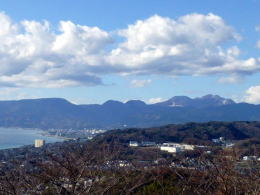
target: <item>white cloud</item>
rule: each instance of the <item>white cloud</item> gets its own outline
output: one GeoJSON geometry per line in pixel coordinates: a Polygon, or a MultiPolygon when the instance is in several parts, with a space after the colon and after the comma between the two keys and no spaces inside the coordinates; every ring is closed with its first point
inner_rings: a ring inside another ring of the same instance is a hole
{"type": "Polygon", "coordinates": [[[109,64],[113,64],[114,66],[121,67],[121,71],[125,73],[144,74],[188,75],[199,75],[225,73],[250,74],[260,70],[260,60],[255,58],[251,58],[244,60],[239,59],[240,51],[238,47],[234,46],[226,49],[221,46],[230,41],[239,41],[241,38],[232,27],[226,25],[222,18],[213,14],[204,15],[198,14],[189,14],[175,20],[155,15],[143,21],[137,21],[134,25],[129,25],[127,29],[120,30],[119,35],[125,37],[125,41],[120,44],[119,47],[111,51],[111,54],[108,58],[109,64]]]}
{"type": "Polygon", "coordinates": [[[258,86],[253,86],[249,88],[246,92],[246,94],[247,94],[245,98],[246,102],[250,103],[259,104],[260,104],[260,85],[256,85],[258,86]]]}
{"type": "Polygon", "coordinates": [[[62,54],[79,55],[79,56],[89,54],[96,54],[101,52],[104,47],[112,42],[112,40],[108,32],[103,31],[97,27],[92,27],[77,25],[73,23],[70,21],[61,21],[59,30],[63,33],[61,34],[56,36],[52,49],[54,52],[58,52],[62,54]]]}
{"type": "Polygon", "coordinates": [[[164,101],[164,99],[160,97],[156,98],[150,98],[148,101],[149,104],[153,104],[158,103],[164,101]]]}
{"type": "Polygon", "coordinates": [[[256,26],[255,29],[257,32],[260,32],[260,26],[256,26]]]}
{"type": "Polygon", "coordinates": [[[21,89],[17,88],[2,88],[0,91],[0,100],[13,100],[28,99],[32,99],[39,98],[39,96],[34,95],[30,95],[26,93],[21,89]]]}
{"type": "Polygon", "coordinates": [[[149,78],[148,80],[132,80],[131,82],[131,86],[137,88],[141,88],[146,86],[152,82],[149,78]]]}
{"type": "MultiPolygon", "coordinates": [[[[102,75],[109,74],[125,75],[132,74],[154,74],[174,76],[183,75],[232,74],[242,75],[255,73],[260,71],[260,58],[241,59],[239,47],[233,46],[227,48],[222,45],[230,41],[240,41],[240,37],[231,26],[227,25],[221,17],[213,14],[204,15],[200,14],[189,14],[181,17],[176,20],[156,15],[144,20],[140,20],[124,29],[118,30],[118,35],[126,39],[120,42],[115,42],[114,34],[103,30],[99,28],[76,24],[70,21],[60,21],[58,31],[47,21],[31,21],[25,20],[18,23],[13,22],[5,13],[0,13],[0,21],[1,25],[0,32],[0,86],[11,87],[55,87],[102,85],[102,75]]],[[[146,82],[136,81],[136,86],[150,84],[146,82]]]]}
{"type": "Polygon", "coordinates": [[[241,83],[239,82],[243,81],[244,78],[240,75],[238,74],[229,74],[231,75],[226,75],[222,77],[219,78],[218,82],[224,84],[230,84],[241,83]]]}
{"type": "Polygon", "coordinates": [[[51,30],[49,22],[23,21],[18,24],[13,24],[10,18],[5,13],[0,13],[0,22],[4,24],[0,31],[0,39],[1,43],[0,48],[0,84],[3,86],[26,87],[61,87],[83,85],[98,85],[102,84],[101,79],[91,70],[93,66],[97,66],[101,60],[102,53],[107,45],[111,43],[112,39],[108,32],[103,31],[96,27],[90,27],[73,24],[71,21],[60,21],[60,34],[51,30]]]}

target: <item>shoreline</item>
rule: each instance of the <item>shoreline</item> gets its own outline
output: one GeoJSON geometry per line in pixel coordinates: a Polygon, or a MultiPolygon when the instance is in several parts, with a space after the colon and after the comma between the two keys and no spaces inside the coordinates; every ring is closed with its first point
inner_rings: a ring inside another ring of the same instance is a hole
{"type": "Polygon", "coordinates": [[[44,132],[42,133],[41,134],[41,135],[47,137],[51,137],[61,139],[65,140],[63,141],[70,140],[74,140],[78,138],[73,138],[61,136],[53,135],[49,134],[45,132],[44,132]]]}
{"type": "Polygon", "coordinates": [[[40,129],[36,128],[30,128],[10,127],[0,127],[0,135],[2,138],[2,142],[0,138],[0,150],[16,149],[28,146],[34,146],[34,143],[35,139],[44,139],[46,142],[46,144],[58,142],[62,142],[70,140],[74,140],[71,138],[60,136],[56,136],[48,135],[45,130],[40,129]]]}

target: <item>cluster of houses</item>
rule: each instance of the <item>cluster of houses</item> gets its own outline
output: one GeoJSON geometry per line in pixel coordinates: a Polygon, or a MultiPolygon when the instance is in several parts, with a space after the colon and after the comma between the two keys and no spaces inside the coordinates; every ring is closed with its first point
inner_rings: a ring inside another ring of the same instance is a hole
{"type": "Polygon", "coordinates": [[[83,128],[85,129],[50,129],[45,131],[44,134],[49,136],[53,136],[67,138],[77,139],[78,138],[86,138],[90,140],[91,139],[95,136],[102,133],[106,132],[106,130],[102,129],[89,129],[83,128]]]}
{"type": "Polygon", "coordinates": [[[246,161],[260,161],[260,157],[256,156],[243,156],[243,160],[246,161]]]}
{"type": "MultiPolygon", "coordinates": [[[[157,144],[154,142],[140,142],[140,143],[136,141],[130,141],[129,144],[130,147],[146,147],[144,146],[157,147],[161,149],[159,150],[166,151],[172,153],[176,153],[185,151],[190,150],[194,150],[196,146],[197,147],[203,147],[205,146],[201,146],[179,143],[167,143],[157,144]]],[[[220,137],[216,139],[212,139],[212,142],[223,146],[226,147],[231,147],[235,144],[231,141],[227,140],[226,141],[224,137],[220,137]]],[[[210,152],[209,150],[208,152],[210,152]]]]}
{"type": "Polygon", "coordinates": [[[151,146],[156,146],[156,143],[154,142],[149,142],[143,141],[140,143],[136,141],[130,141],[129,144],[129,146],[134,147],[139,147],[137,146],[142,147],[146,146],[149,147],[147,146],[153,147],[151,146]]]}
{"type": "MultiPolygon", "coordinates": [[[[144,142],[130,141],[129,144],[130,147],[155,147],[160,148],[160,150],[169,152],[170,153],[177,153],[190,150],[194,150],[197,147],[205,147],[203,146],[194,145],[179,143],[167,143],[157,144],[154,142],[144,142]]],[[[211,140],[215,143],[220,144],[223,146],[227,147],[231,147],[235,144],[233,142],[225,140],[223,137],[221,137],[219,138],[211,140]]],[[[244,161],[260,161],[260,157],[258,156],[243,156],[242,159],[244,161]]],[[[210,151],[206,151],[206,153],[210,154],[212,152],[210,151]]]]}
{"type": "Polygon", "coordinates": [[[154,142],[143,142],[139,143],[136,141],[130,141],[129,144],[130,147],[159,147],[160,149],[160,150],[169,152],[170,153],[176,153],[188,150],[194,150],[195,146],[195,145],[184,144],[180,143],[169,143],[157,144],[154,142]]]}
{"type": "Polygon", "coordinates": [[[212,141],[213,143],[218,144],[227,148],[230,147],[234,146],[234,142],[229,140],[225,140],[225,138],[223,137],[218,137],[220,138],[212,139],[212,141]]]}

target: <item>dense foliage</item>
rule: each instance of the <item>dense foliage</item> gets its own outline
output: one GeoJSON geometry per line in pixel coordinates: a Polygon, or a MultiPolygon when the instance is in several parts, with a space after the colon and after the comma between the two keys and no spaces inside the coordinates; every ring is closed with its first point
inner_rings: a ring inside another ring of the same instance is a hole
{"type": "Polygon", "coordinates": [[[249,139],[253,138],[260,141],[260,122],[209,122],[207,123],[190,123],[174,125],[168,125],[159,127],[138,129],[139,128],[133,128],[121,130],[117,130],[109,131],[103,135],[96,137],[96,140],[100,142],[107,142],[116,141],[122,143],[127,143],[132,140],[140,141],[152,141],[157,143],[170,142],[182,142],[194,144],[212,144],[212,139],[223,137],[227,140],[242,140],[249,139]]]}

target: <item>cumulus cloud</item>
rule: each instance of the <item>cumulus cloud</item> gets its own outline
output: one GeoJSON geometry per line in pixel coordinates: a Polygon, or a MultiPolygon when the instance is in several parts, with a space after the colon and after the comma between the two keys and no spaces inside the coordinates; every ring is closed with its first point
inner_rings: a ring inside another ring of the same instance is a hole
{"type": "Polygon", "coordinates": [[[137,88],[145,87],[146,86],[152,82],[149,78],[148,80],[132,80],[131,82],[131,86],[137,88]]]}
{"type": "Polygon", "coordinates": [[[129,25],[127,29],[120,30],[119,35],[125,37],[125,41],[119,44],[118,48],[112,50],[110,56],[108,56],[108,63],[117,67],[121,67],[121,71],[127,74],[151,74],[174,75],[198,75],[221,74],[251,74],[260,70],[260,58],[240,59],[240,50],[236,45],[229,48],[224,48],[223,45],[230,41],[239,41],[242,39],[231,26],[227,25],[221,17],[213,14],[204,15],[200,14],[190,14],[181,17],[176,20],[155,15],[145,20],[141,20],[132,25],[129,25]]]}
{"type": "Polygon", "coordinates": [[[249,88],[246,92],[246,94],[247,94],[245,99],[247,103],[248,102],[249,103],[260,104],[260,85],[256,85],[258,86],[253,86],[249,88]]]}
{"type": "Polygon", "coordinates": [[[164,99],[160,97],[156,98],[150,98],[148,101],[149,104],[153,104],[161,102],[165,101],[164,100],[164,99]]]}
{"type": "MultiPolygon", "coordinates": [[[[124,29],[120,29],[117,35],[103,30],[98,27],[92,27],[76,24],[71,21],[60,21],[58,29],[54,28],[48,21],[31,21],[25,20],[18,23],[13,22],[9,16],[2,12],[0,16],[1,27],[0,32],[0,86],[11,87],[50,87],[85,86],[102,85],[102,75],[109,74],[125,75],[132,74],[151,74],[175,76],[182,75],[237,74],[237,75],[252,74],[260,71],[260,58],[241,59],[239,48],[235,45],[228,48],[222,46],[231,41],[235,42],[241,40],[239,34],[220,17],[213,14],[204,15],[195,13],[186,15],[176,19],[167,18],[156,15],[144,20],[140,20],[124,29]],[[115,36],[124,37],[123,41],[117,42],[115,36]]],[[[135,81],[136,86],[146,85],[148,81],[135,81]]]]}
{"type": "Polygon", "coordinates": [[[106,46],[111,43],[112,39],[108,33],[96,27],[90,27],[73,24],[71,21],[60,21],[60,33],[56,33],[50,29],[50,25],[48,21],[39,22],[33,21],[23,21],[18,24],[14,24],[6,14],[0,12],[0,21],[3,26],[0,30],[0,39],[1,43],[0,48],[0,85],[14,87],[61,87],[83,85],[98,85],[102,84],[101,79],[91,70],[92,66],[97,66],[100,61],[100,56],[106,46]]]}
{"type": "Polygon", "coordinates": [[[204,15],[198,14],[192,14],[181,17],[176,20],[155,15],[143,21],[139,21],[125,29],[119,31],[119,35],[125,37],[125,41],[120,44],[118,48],[114,49],[109,57],[110,63],[118,66],[123,65],[124,71],[142,74],[159,74],[182,75],[196,75],[232,71],[238,68],[244,68],[237,59],[240,53],[239,49],[235,46],[224,50],[220,45],[232,40],[240,41],[240,37],[231,26],[226,25],[222,18],[213,14],[204,15]]]}

